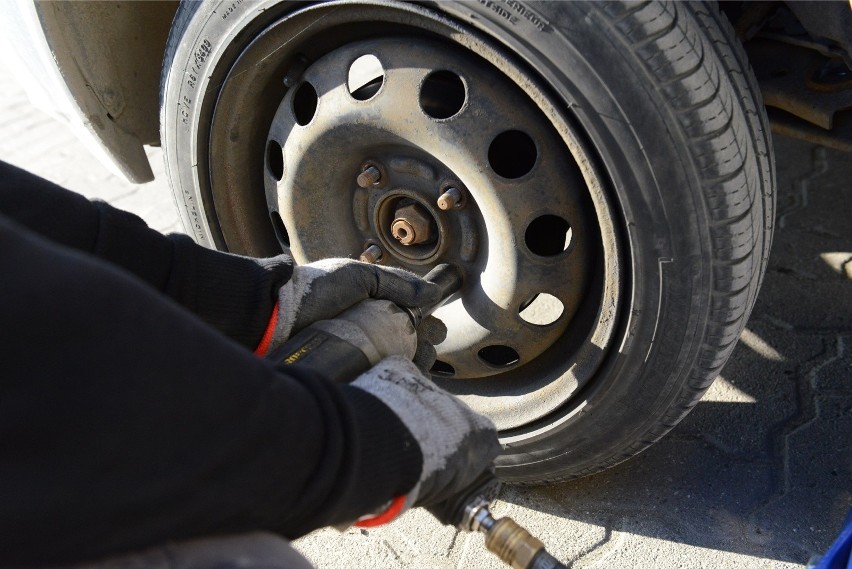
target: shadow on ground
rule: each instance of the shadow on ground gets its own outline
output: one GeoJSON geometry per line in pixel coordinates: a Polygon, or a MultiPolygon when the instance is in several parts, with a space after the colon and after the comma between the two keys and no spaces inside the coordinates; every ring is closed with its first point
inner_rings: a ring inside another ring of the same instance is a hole
{"type": "MultiPolygon", "coordinates": [[[[598,540],[586,543],[587,554],[600,557],[609,549],[626,547],[625,539],[636,536],[787,562],[805,563],[812,554],[825,551],[833,540],[852,501],[852,251],[852,190],[846,181],[852,179],[852,160],[849,156],[777,136],[779,187],[777,231],[766,279],[748,327],[724,371],[690,415],[667,436],[638,457],[596,476],[539,489],[507,488],[502,500],[541,513],[602,528],[598,540]]],[[[576,560],[585,557],[580,550],[570,556],[576,560]]]]}

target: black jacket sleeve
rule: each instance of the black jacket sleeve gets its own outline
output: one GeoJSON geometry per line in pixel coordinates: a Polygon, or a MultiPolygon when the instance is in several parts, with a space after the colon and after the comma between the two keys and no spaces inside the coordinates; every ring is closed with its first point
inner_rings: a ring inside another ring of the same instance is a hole
{"type": "Polygon", "coordinates": [[[88,253],[126,270],[196,314],[206,322],[250,349],[254,349],[260,341],[277,299],[277,291],[292,275],[292,260],[286,255],[268,259],[255,259],[214,251],[195,244],[188,236],[180,234],[165,236],[149,228],[138,216],[115,208],[101,201],[92,201],[11,165],[0,162],[0,213],[51,241],[88,253]]]}
{"type": "Polygon", "coordinates": [[[285,375],[124,269],[77,249],[57,244],[0,215],[0,537],[0,566],[77,562],[131,550],[166,541],[252,530],[270,530],[291,538],[325,525],[351,520],[414,486],[423,465],[419,447],[399,419],[377,399],[358,389],[299,374],[285,375]]]}

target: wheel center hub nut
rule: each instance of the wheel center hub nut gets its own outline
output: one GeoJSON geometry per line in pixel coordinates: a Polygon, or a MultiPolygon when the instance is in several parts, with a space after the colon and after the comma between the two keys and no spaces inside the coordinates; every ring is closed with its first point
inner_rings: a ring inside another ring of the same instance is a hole
{"type": "Polygon", "coordinates": [[[434,222],[429,213],[422,208],[419,204],[414,203],[402,206],[396,209],[390,230],[393,237],[398,240],[401,244],[407,246],[415,244],[425,243],[433,239],[433,228],[434,222]]]}

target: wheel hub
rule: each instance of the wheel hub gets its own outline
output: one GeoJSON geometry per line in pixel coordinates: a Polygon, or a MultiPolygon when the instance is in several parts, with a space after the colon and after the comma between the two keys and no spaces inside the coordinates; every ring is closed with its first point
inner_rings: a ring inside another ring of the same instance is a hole
{"type": "Polygon", "coordinates": [[[436,203],[441,194],[441,188],[448,184],[462,185],[457,181],[449,182],[454,177],[447,168],[433,160],[415,157],[410,150],[402,149],[383,153],[381,160],[373,159],[370,164],[381,164],[386,184],[357,189],[352,198],[352,211],[366,244],[377,244],[389,254],[382,261],[391,264],[400,264],[419,272],[421,267],[428,267],[441,261],[442,256],[450,253],[454,243],[465,241],[471,243],[455,256],[455,262],[469,262],[473,258],[478,229],[478,212],[473,209],[449,216],[437,207],[436,203]]]}

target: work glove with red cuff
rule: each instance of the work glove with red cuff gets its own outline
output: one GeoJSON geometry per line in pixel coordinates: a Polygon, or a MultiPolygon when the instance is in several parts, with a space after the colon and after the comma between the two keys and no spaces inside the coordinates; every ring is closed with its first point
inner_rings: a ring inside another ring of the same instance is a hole
{"type": "Polygon", "coordinates": [[[485,470],[490,468],[501,449],[494,424],[487,418],[476,413],[456,397],[441,389],[423,375],[413,363],[400,356],[393,356],[385,359],[355,380],[351,385],[368,392],[379,399],[397,415],[419,444],[423,459],[423,468],[419,481],[407,495],[394,501],[393,511],[370,517],[365,524],[363,520],[359,525],[377,525],[397,516],[411,506],[430,506],[447,499],[467,489],[485,470]]]}
{"type": "MultiPolygon", "coordinates": [[[[261,356],[276,349],[295,333],[316,321],[334,318],[358,302],[370,298],[389,300],[403,307],[427,307],[439,301],[441,292],[438,286],[402,269],[371,264],[343,258],[331,258],[294,267],[291,279],[279,289],[278,301],[265,335],[256,352],[261,356]]],[[[418,347],[414,360],[424,369],[428,369],[436,359],[433,344],[442,342],[446,334],[446,327],[435,318],[428,318],[420,326],[418,336],[418,347]]]]}

